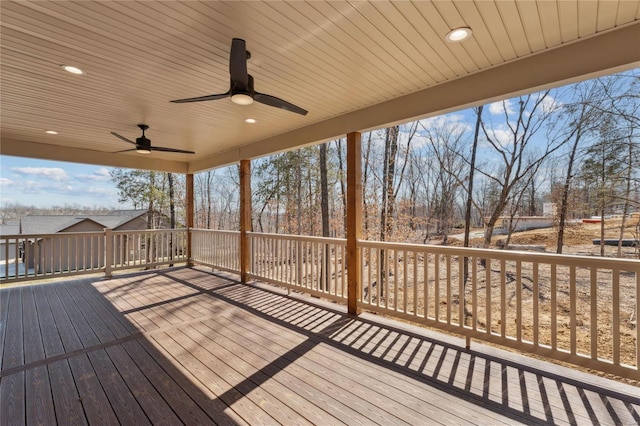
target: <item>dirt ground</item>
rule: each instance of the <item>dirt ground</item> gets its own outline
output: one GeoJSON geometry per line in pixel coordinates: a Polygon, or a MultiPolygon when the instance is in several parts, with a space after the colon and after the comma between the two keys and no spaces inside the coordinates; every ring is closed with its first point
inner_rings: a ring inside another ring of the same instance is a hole
{"type": "MultiPolygon", "coordinates": [[[[596,223],[571,222],[565,228],[563,250],[563,254],[592,255],[600,255],[600,246],[592,243],[592,239],[600,239],[600,231],[601,225],[596,223]]],[[[555,253],[557,244],[557,228],[548,228],[514,233],[509,244],[534,245],[545,246],[546,252],[555,253]]],[[[621,219],[610,219],[605,222],[605,239],[619,239],[620,233],[621,219]]],[[[627,219],[623,239],[640,239],[638,227],[640,222],[627,219]]],[[[622,258],[638,258],[639,249],[631,247],[622,247],[622,258]]],[[[617,257],[617,247],[605,246],[605,256],[617,257]]],[[[497,235],[493,239],[494,244],[500,240],[505,240],[507,236],[497,235]]],[[[472,243],[482,245],[482,239],[476,239],[472,243]]]]}

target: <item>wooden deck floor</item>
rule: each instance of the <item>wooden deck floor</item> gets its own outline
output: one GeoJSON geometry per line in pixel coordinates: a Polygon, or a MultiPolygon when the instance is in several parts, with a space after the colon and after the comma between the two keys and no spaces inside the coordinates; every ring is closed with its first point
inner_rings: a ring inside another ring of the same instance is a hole
{"type": "Polygon", "coordinates": [[[313,300],[311,304],[265,286],[242,286],[230,276],[213,275],[203,269],[177,268],[122,276],[109,280],[83,278],[59,283],[0,289],[0,422],[8,425],[31,424],[304,424],[394,425],[469,424],[640,424],[640,389],[480,345],[464,350],[460,340],[371,315],[350,319],[341,306],[313,300]]]}

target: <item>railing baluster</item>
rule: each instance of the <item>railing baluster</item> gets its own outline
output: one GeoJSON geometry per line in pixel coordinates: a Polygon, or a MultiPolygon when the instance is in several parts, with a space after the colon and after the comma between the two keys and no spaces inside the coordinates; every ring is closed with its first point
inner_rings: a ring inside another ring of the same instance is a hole
{"type": "MultiPolygon", "coordinates": [[[[9,245],[10,247],[9,241],[11,241],[7,238],[1,238],[4,242],[5,246],[5,262],[4,266],[5,272],[4,276],[6,280],[10,277],[9,270],[9,245]]],[[[17,265],[16,267],[16,272],[17,270],[17,265]]],[[[17,276],[17,271],[16,274],[17,276]]]]}
{"type": "Polygon", "coordinates": [[[486,333],[490,336],[492,333],[492,324],[493,320],[492,309],[492,287],[491,270],[491,266],[492,258],[487,257],[482,259],[486,260],[485,261],[485,291],[486,329],[486,333]]]}
{"type": "Polygon", "coordinates": [[[639,319],[640,311],[640,271],[635,271],[635,317],[636,343],[635,366],[637,371],[640,371],[640,317],[639,319]]]}
{"type": "Polygon", "coordinates": [[[503,258],[500,262],[500,312],[501,321],[500,328],[500,334],[503,339],[506,335],[506,262],[503,258]]]}
{"type": "Polygon", "coordinates": [[[520,260],[517,260],[516,263],[516,340],[521,343],[522,339],[522,282],[521,278],[522,270],[522,264],[520,260]]]}
{"type": "Polygon", "coordinates": [[[403,313],[407,313],[408,302],[409,294],[407,286],[408,284],[408,253],[405,249],[402,253],[403,253],[403,281],[402,279],[403,285],[403,313]]]}
{"type": "Polygon", "coordinates": [[[398,293],[399,289],[398,270],[398,250],[394,249],[393,252],[393,264],[394,268],[393,269],[394,273],[393,280],[394,286],[394,290],[393,307],[395,311],[398,311],[398,293]]]}
{"type": "Polygon", "coordinates": [[[620,365],[620,275],[619,270],[614,270],[612,276],[612,329],[613,337],[612,335],[613,347],[613,365],[620,365]]]}
{"type": "Polygon", "coordinates": [[[424,305],[423,310],[423,315],[425,319],[428,319],[429,305],[429,285],[428,280],[429,274],[428,270],[429,262],[429,254],[427,251],[423,251],[423,301],[424,305]]]}
{"type": "Polygon", "coordinates": [[[458,291],[459,295],[458,312],[458,325],[464,328],[465,324],[464,312],[465,304],[464,278],[464,256],[458,255],[458,291]]]}
{"type": "Polygon", "coordinates": [[[452,274],[451,263],[451,256],[446,254],[446,275],[445,279],[446,287],[446,323],[451,325],[452,307],[451,287],[452,283],[451,274],[452,274]]]}
{"type": "Polygon", "coordinates": [[[533,295],[532,303],[533,329],[533,345],[537,347],[539,346],[539,291],[539,266],[538,262],[533,262],[532,266],[533,286],[532,284],[533,295]]]}
{"type": "Polygon", "coordinates": [[[346,268],[346,246],[344,243],[340,245],[340,254],[341,276],[341,292],[340,296],[343,298],[346,298],[347,292],[346,286],[347,278],[347,274],[348,272],[346,268]]]}
{"type": "Polygon", "coordinates": [[[476,258],[468,258],[468,261],[471,265],[471,281],[472,303],[472,328],[475,332],[477,329],[477,325],[478,321],[477,317],[478,313],[477,282],[477,265],[476,258]]]}
{"type": "Polygon", "coordinates": [[[418,317],[418,258],[418,252],[414,250],[413,252],[413,304],[414,302],[413,311],[413,315],[418,317]]]}
{"type": "Polygon", "coordinates": [[[434,296],[434,316],[436,321],[440,323],[440,311],[439,307],[440,291],[440,255],[436,253],[434,257],[434,293],[433,298],[434,296]]]}
{"type": "Polygon", "coordinates": [[[570,353],[574,355],[576,354],[576,311],[576,267],[572,265],[570,266],[569,281],[570,314],[569,322],[570,334],[570,353]]]}
{"type": "Polygon", "coordinates": [[[550,302],[551,316],[551,346],[553,350],[557,350],[557,305],[557,285],[556,268],[556,264],[551,264],[551,275],[550,277],[551,281],[550,286],[551,298],[550,302]]]}

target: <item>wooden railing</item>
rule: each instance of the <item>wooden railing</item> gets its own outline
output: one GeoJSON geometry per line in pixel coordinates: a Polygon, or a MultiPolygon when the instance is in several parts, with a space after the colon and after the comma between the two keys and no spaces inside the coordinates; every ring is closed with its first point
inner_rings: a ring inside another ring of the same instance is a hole
{"type": "Polygon", "coordinates": [[[237,273],[239,273],[240,269],[239,249],[240,235],[239,231],[230,231],[199,229],[191,229],[192,237],[192,261],[196,263],[212,267],[216,269],[237,273]]]}
{"type": "Polygon", "coordinates": [[[107,229],[103,232],[77,232],[50,234],[14,235],[0,236],[0,281],[4,283],[101,272],[110,275],[112,271],[172,264],[186,261],[186,230],[112,231],[107,229]]]}
{"type": "MultiPolygon", "coordinates": [[[[637,302],[640,298],[640,262],[633,260],[466,248],[359,241],[361,288],[357,303],[360,308],[419,323],[459,334],[471,339],[490,342],[609,373],[639,379],[640,335],[637,325],[637,302]]],[[[251,250],[249,277],[318,296],[344,302],[347,298],[346,240],[340,239],[272,234],[248,233],[251,250]]],[[[239,256],[238,233],[231,233],[234,244],[226,244],[227,249],[219,249],[223,260],[239,256]]],[[[204,249],[213,254],[220,240],[210,239],[206,248],[194,247],[194,254],[204,249]]],[[[206,231],[210,238],[222,238],[220,231],[206,231]]],[[[231,269],[237,272],[236,263],[231,269]]]]}
{"type": "MultiPolygon", "coordinates": [[[[450,331],[474,339],[490,342],[609,373],[640,380],[640,332],[637,319],[640,296],[640,261],[634,260],[379,242],[358,241],[361,283],[357,304],[360,308],[450,331]]],[[[12,235],[0,237],[0,278],[2,283],[95,272],[111,273],[116,270],[174,264],[187,261],[187,230],[117,231],[36,235],[12,235]]],[[[346,241],[342,239],[271,234],[247,233],[250,246],[249,277],[313,295],[344,302],[348,299],[346,241]]],[[[192,262],[236,273],[240,270],[240,232],[194,229],[192,233],[192,262]]]]}
{"type": "Polygon", "coordinates": [[[640,261],[633,260],[435,246],[416,245],[360,241],[362,288],[359,304],[362,308],[454,332],[475,339],[491,342],[610,373],[640,380],[640,334],[637,321],[638,301],[640,297],[640,261]]]}
{"type": "Polygon", "coordinates": [[[346,255],[346,240],[342,239],[275,234],[247,233],[250,240],[251,254],[249,277],[277,284],[292,289],[333,300],[340,300],[345,301],[347,296],[346,255]]]}
{"type": "Polygon", "coordinates": [[[106,230],[105,238],[108,244],[106,265],[110,265],[112,271],[143,267],[153,267],[187,262],[187,231],[174,229],[157,229],[155,230],[133,231],[116,231],[106,230]]]}

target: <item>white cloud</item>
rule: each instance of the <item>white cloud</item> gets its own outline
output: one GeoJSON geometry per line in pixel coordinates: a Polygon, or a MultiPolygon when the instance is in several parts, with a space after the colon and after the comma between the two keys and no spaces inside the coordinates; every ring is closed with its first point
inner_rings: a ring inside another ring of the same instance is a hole
{"type": "Polygon", "coordinates": [[[0,187],[7,187],[12,186],[16,183],[15,182],[9,179],[5,178],[0,178],[0,187]]]}
{"type": "Polygon", "coordinates": [[[43,177],[50,180],[57,181],[64,181],[70,179],[66,173],[63,169],[59,168],[39,167],[15,167],[11,169],[13,172],[21,175],[30,176],[34,176],[43,177]]]}
{"type": "Polygon", "coordinates": [[[504,129],[494,129],[490,131],[492,133],[493,139],[497,141],[502,147],[513,144],[512,139],[513,141],[513,134],[510,130],[504,129]]]}
{"type": "MultiPolygon", "coordinates": [[[[491,140],[498,145],[504,149],[511,150],[513,146],[513,142],[514,136],[512,131],[506,126],[498,126],[494,128],[487,130],[491,140]]],[[[481,143],[481,148],[487,148],[494,149],[487,140],[483,143],[481,143]]]]}
{"type": "Polygon", "coordinates": [[[544,113],[550,113],[554,112],[560,108],[561,108],[563,104],[562,102],[557,100],[548,94],[542,101],[540,105],[541,108],[544,113]]]}
{"type": "Polygon", "coordinates": [[[471,127],[463,115],[459,114],[447,114],[428,118],[420,120],[420,123],[425,130],[428,130],[452,125],[459,126],[464,126],[465,130],[471,129],[471,127]]]}
{"type": "Polygon", "coordinates": [[[101,168],[96,170],[91,174],[84,174],[76,175],[76,180],[85,181],[89,180],[91,181],[106,182],[111,180],[111,176],[109,170],[105,168],[101,168]]]}
{"type": "Polygon", "coordinates": [[[79,190],[73,194],[76,195],[89,195],[94,196],[98,195],[103,196],[112,196],[116,194],[118,192],[113,189],[109,188],[94,187],[90,187],[82,190],[79,190]]]}
{"type": "Polygon", "coordinates": [[[97,175],[109,178],[110,180],[111,176],[110,172],[108,169],[104,168],[100,168],[93,173],[96,175],[97,175]]]}
{"type": "Polygon", "coordinates": [[[489,112],[493,115],[502,115],[506,113],[509,114],[513,114],[514,112],[511,100],[507,99],[508,100],[500,101],[489,104],[489,112]]]}

